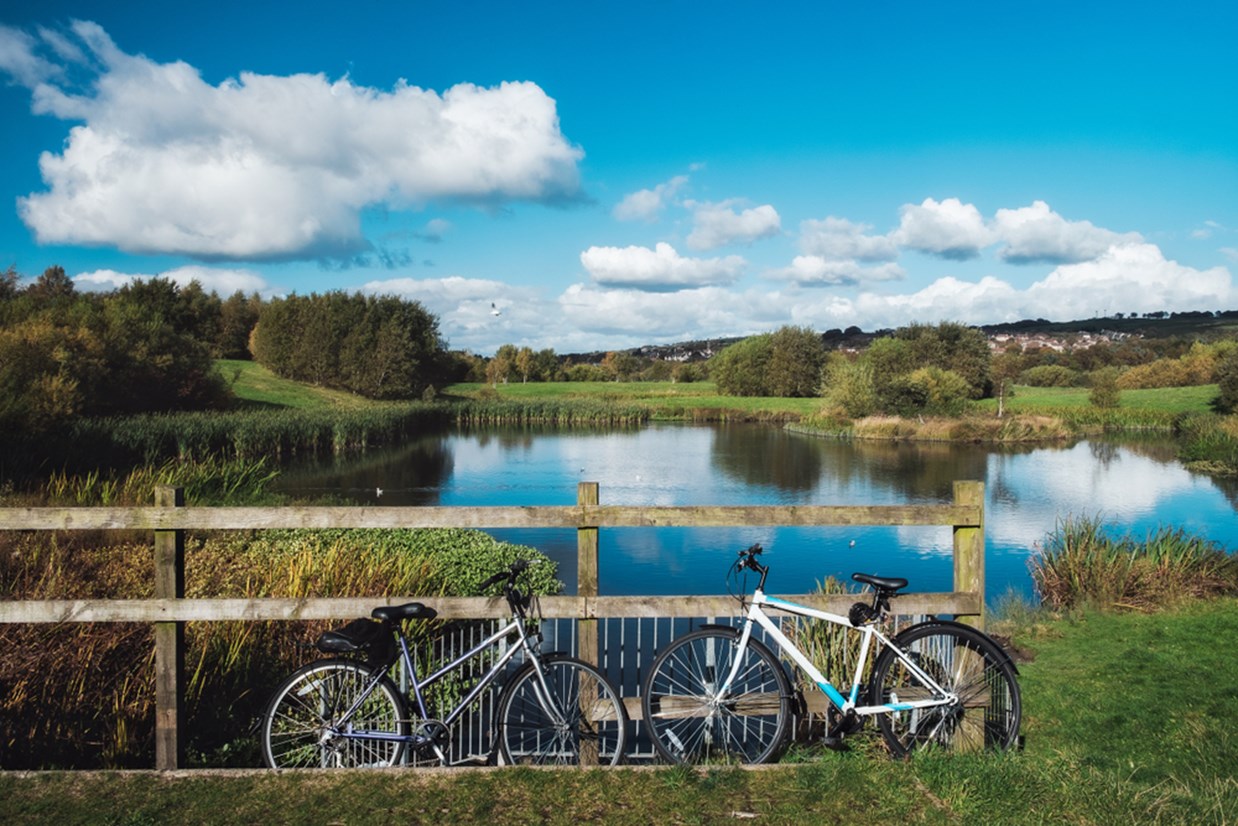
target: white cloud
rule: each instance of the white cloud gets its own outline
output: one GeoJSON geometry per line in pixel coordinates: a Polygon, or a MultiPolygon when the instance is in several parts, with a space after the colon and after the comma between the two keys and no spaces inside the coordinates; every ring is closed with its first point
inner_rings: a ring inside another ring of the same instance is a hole
{"type": "Polygon", "coordinates": [[[898,257],[898,246],[887,236],[865,234],[872,229],[870,225],[852,222],[845,219],[830,216],[822,220],[809,219],[800,223],[800,248],[804,253],[832,260],[893,261],[898,257]]]}
{"type": "MultiPolygon", "coordinates": [[[[162,64],[120,52],[97,24],[75,23],[72,32],[102,68],[88,94],[76,94],[48,83],[54,74],[36,53],[37,42],[10,35],[0,46],[0,68],[32,88],[34,111],[84,123],[71,129],[62,154],[43,153],[39,165],[48,190],[18,200],[20,213],[41,243],[105,245],[132,252],[184,254],[200,258],[285,259],[351,255],[368,247],[357,216],[367,205],[416,206],[436,198],[489,203],[510,200],[552,201],[578,197],[580,151],[560,133],[555,102],[532,82],[508,82],[489,89],[461,83],[440,94],[399,82],[389,91],[353,85],[347,78],[332,82],[322,75],[267,76],[247,73],[214,87],[204,82],[196,69],[182,62],[162,64]]],[[[66,44],[44,39],[44,45],[62,55],[66,44]]]]}
{"type": "Polygon", "coordinates": [[[940,202],[927,197],[920,205],[906,204],[900,208],[900,225],[889,237],[899,245],[952,260],[965,260],[976,257],[983,248],[993,241],[992,235],[978,209],[973,204],[964,204],[954,197],[940,202]]]}
{"type": "Polygon", "coordinates": [[[703,337],[742,335],[773,327],[768,323],[782,316],[783,307],[777,293],[739,292],[718,287],[705,287],[666,294],[656,294],[630,289],[607,289],[589,285],[575,284],[558,297],[564,320],[580,330],[615,336],[627,336],[633,344],[663,341],[678,341],[703,337]]]}
{"type": "Polygon", "coordinates": [[[1162,310],[1183,311],[1231,307],[1238,296],[1233,292],[1231,275],[1225,267],[1198,270],[1167,259],[1155,244],[1133,243],[1111,247],[1096,260],[1060,266],[1027,291],[1029,311],[1035,308],[1035,316],[1062,318],[1083,318],[1106,311],[1145,312],[1162,310]]]}
{"type": "Polygon", "coordinates": [[[78,288],[87,291],[106,291],[120,288],[133,281],[154,278],[165,278],[184,288],[196,280],[205,292],[213,292],[225,299],[239,290],[245,293],[270,294],[270,286],[262,276],[250,270],[218,268],[189,265],[156,274],[139,274],[123,273],[109,269],[96,270],[79,274],[72,278],[78,288]]]}
{"type": "Polygon", "coordinates": [[[781,219],[774,207],[768,204],[736,212],[734,200],[717,203],[691,203],[685,204],[694,208],[694,228],[686,240],[689,247],[696,250],[709,250],[737,243],[750,243],[756,240],[776,236],[781,232],[781,219]]]}
{"type": "Polygon", "coordinates": [[[672,201],[688,180],[688,176],[680,175],[656,186],[652,189],[642,189],[625,196],[613,209],[612,214],[617,220],[654,222],[664,207],[672,201]]]}
{"type": "Polygon", "coordinates": [[[1006,244],[1000,253],[1001,258],[1012,263],[1075,263],[1100,258],[1112,245],[1137,243],[1143,240],[1138,233],[1121,234],[1097,227],[1087,221],[1068,222],[1050,209],[1044,201],[1037,200],[1032,205],[1016,209],[998,209],[993,222],[993,230],[998,239],[1006,244]]]}
{"type": "Polygon", "coordinates": [[[630,246],[625,248],[593,246],[581,253],[580,258],[582,264],[598,285],[614,287],[633,287],[646,290],[660,291],[733,284],[743,273],[747,263],[742,257],[733,255],[722,258],[695,258],[683,257],[668,243],[660,242],[652,250],[646,247],[630,246]]]}
{"type": "Polygon", "coordinates": [[[790,267],[766,271],[765,276],[773,279],[790,281],[803,286],[840,286],[860,284],[866,282],[898,280],[905,276],[905,272],[900,266],[891,262],[872,267],[864,267],[854,260],[839,260],[824,258],[818,255],[801,255],[794,258],[790,267]]]}

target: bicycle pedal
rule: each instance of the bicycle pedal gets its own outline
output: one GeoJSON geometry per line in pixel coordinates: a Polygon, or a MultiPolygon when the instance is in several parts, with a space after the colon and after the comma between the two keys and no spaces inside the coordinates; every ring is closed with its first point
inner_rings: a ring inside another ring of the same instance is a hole
{"type": "Polygon", "coordinates": [[[823,737],[821,742],[824,747],[837,752],[845,752],[850,751],[850,746],[847,744],[842,736],[830,736],[828,735],[823,737]]]}

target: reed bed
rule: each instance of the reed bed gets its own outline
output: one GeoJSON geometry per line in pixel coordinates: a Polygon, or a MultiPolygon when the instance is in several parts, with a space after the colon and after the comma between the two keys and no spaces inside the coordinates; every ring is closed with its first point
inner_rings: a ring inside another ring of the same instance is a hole
{"type": "Polygon", "coordinates": [[[1052,609],[1097,608],[1103,610],[1121,609],[1146,611],[1194,599],[1238,594],[1238,558],[1213,541],[1188,534],[1180,528],[1160,527],[1141,541],[1129,535],[1116,536],[1098,517],[1076,517],[1063,519],[1030,561],[1033,584],[1043,604],[1052,609]]]}
{"type": "MultiPolygon", "coordinates": [[[[150,625],[110,624],[0,626],[0,768],[115,768],[149,766],[153,758],[153,645],[150,625]]],[[[427,595],[471,595],[486,576],[518,557],[545,557],[533,549],[501,543],[478,531],[446,529],[406,531],[376,530],[224,532],[190,537],[186,552],[186,593],[190,598],[427,595]]],[[[320,631],[339,622],[213,622],[186,624],[188,754],[190,765],[258,765],[257,740],[251,729],[279,678],[317,654],[308,646],[320,631]]],[[[147,598],[153,595],[153,548],[148,541],[108,544],[76,534],[0,534],[0,599],[70,599],[147,598]]],[[[536,593],[554,593],[561,589],[550,563],[531,568],[536,593]]],[[[423,652],[431,652],[439,625],[426,623],[408,629],[423,652]]]]}
{"type": "Polygon", "coordinates": [[[624,404],[603,400],[599,401],[579,399],[570,401],[560,400],[541,401],[535,400],[468,400],[457,403],[451,410],[456,424],[466,426],[549,424],[562,427],[589,426],[622,427],[636,426],[647,422],[651,416],[650,408],[637,404],[624,404]]]}
{"type": "Polygon", "coordinates": [[[28,476],[51,467],[74,472],[161,464],[172,458],[182,461],[209,459],[282,461],[293,457],[341,454],[364,450],[369,447],[396,443],[410,435],[450,422],[449,404],[418,401],[414,403],[378,403],[354,409],[282,409],[158,414],[76,420],[59,438],[34,444],[13,444],[11,474],[28,476]]]}
{"type": "Polygon", "coordinates": [[[1181,445],[1180,457],[1184,463],[1194,470],[1210,473],[1214,475],[1238,476],[1238,415],[1221,416],[1198,415],[1185,417],[1179,423],[1179,437],[1181,445]]]}

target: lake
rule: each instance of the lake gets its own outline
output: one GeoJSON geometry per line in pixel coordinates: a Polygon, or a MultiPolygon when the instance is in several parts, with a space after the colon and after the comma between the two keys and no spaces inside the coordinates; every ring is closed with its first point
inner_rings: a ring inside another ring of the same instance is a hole
{"type": "MultiPolygon", "coordinates": [[[[990,602],[1009,591],[1033,595],[1027,560],[1063,517],[1098,516],[1118,530],[1142,537],[1162,525],[1180,527],[1235,549],[1238,545],[1238,483],[1189,472],[1176,459],[1175,446],[1167,439],[1082,440],[1071,444],[1029,447],[851,442],[794,434],[773,426],[654,424],[617,431],[494,429],[427,434],[394,448],[348,459],[291,466],[277,481],[276,488],[295,495],[330,494],[363,505],[574,505],[578,481],[599,482],[601,504],[646,505],[890,504],[949,503],[954,480],[981,480],[986,486],[986,597],[990,602]]],[[[737,550],[759,541],[767,548],[770,593],[805,593],[827,576],[845,579],[856,571],[908,577],[913,591],[952,590],[952,541],[949,527],[793,528],[602,529],[599,542],[600,592],[606,594],[726,594],[725,573],[737,550]]],[[[560,578],[574,591],[577,540],[574,529],[490,530],[499,539],[537,547],[560,563],[560,578]]]]}

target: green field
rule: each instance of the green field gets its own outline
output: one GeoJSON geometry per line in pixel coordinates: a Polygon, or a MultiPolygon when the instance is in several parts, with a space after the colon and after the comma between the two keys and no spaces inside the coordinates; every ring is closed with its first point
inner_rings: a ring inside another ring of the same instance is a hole
{"type": "Polygon", "coordinates": [[[355,408],[374,403],[354,394],[308,384],[278,377],[267,368],[253,361],[239,360],[216,360],[219,370],[232,389],[242,407],[260,408],[280,407],[306,409],[335,407],[340,408],[355,408]]]}
{"type": "MultiPolygon", "coordinates": [[[[1119,405],[1120,409],[1159,411],[1173,413],[1202,413],[1211,412],[1211,402],[1218,394],[1218,387],[1214,384],[1200,386],[1128,390],[1121,391],[1119,405]]],[[[1090,406],[1089,388],[1068,388],[1015,386],[1013,396],[1007,397],[1006,406],[1011,412],[1032,411],[1042,411],[1054,408],[1078,409],[1090,406]]],[[[997,399],[986,399],[979,403],[983,409],[996,410],[997,399]]]]}
{"type": "Polygon", "coordinates": [[[893,761],[871,742],[841,754],[814,747],[797,750],[779,765],[759,770],[732,768],[692,771],[672,767],[583,770],[486,769],[274,772],[94,773],[0,774],[0,821],[11,823],[188,824],[239,823],[298,824],[399,822],[413,824],[529,823],[700,824],[751,822],[762,824],[842,823],[1007,824],[1231,824],[1238,821],[1238,725],[1238,662],[1225,643],[1238,635],[1238,600],[1195,603],[1174,611],[1150,614],[1090,614],[1067,618],[1033,618],[1014,632],[1024,701],[1024,751],[1002,755],[918,755],[908,761],[893,761]]]}

